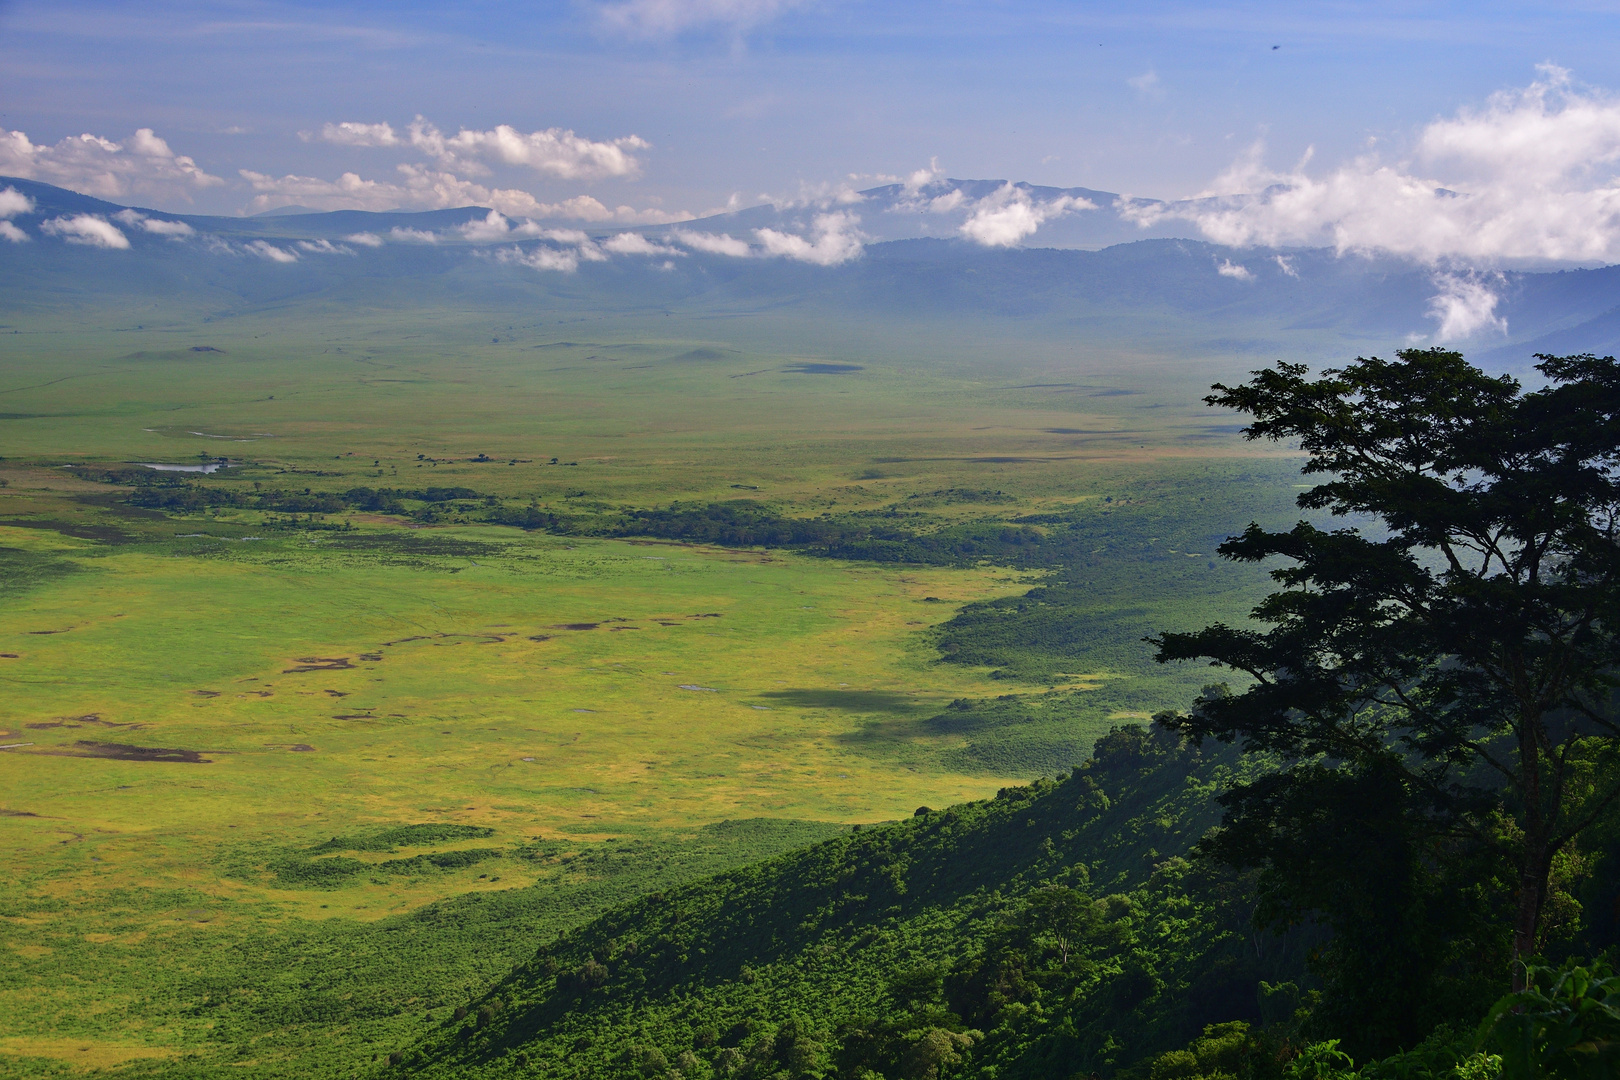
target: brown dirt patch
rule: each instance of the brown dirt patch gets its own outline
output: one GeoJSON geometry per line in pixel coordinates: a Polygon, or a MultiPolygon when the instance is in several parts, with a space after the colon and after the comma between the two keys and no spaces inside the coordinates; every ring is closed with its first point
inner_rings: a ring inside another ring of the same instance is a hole
{"type": "Polygon", "coordinates": [[[20,658],[20,654],[12,653],[0,653],[0,658],[9,659],[16,659],[20,658]]]}
{"type": "Polygon", "coordinates": [[[535,635],[528,637],[528,640],[536,642],[545,642],[553,639],[553,635],[535,635]]]}
{"type": "Polygon", "coordinates": [[[137,728],[143,726],[138,724],[111,722],[100,718],[99,714],[86,714],[81,716],[67,717],[59,717],[52,721],[26,724],[24,726],[32,730],[45,730],[61,728],[78,728],[88,724],[112,728],[137,728]]]}
{"type": "Polygon", "coordinates": [[[221,696],[221,692],[208,690],[193,690],[191,693],[198,696],[209,698],[221,696]]]}
{"type": "Polygon", "coordinates": [[[202,753],[219,753],[219,751],[199,751],[176,748],[143,747],[127,744],[108,743],[86,740],[79,740],[69,747],[59,747],[38,750],[34,753],[50,756],[64,756],[142,762],[211,763],[211,759],[203,757],[202,753]]]}
{"type": "Polygon", "coordinates": [[[31,812],[21,811],[0,807],[0,817],[29,818],[37,818],[41,815],[31,812]]]}
{"type": "Polygon", "coordinates": [[[319,671],[329,671],[352,670],[354,666],[347,657],[328,658],[320,657],[303,657],[296,660],[297,666],[286,669],[281,673],[303,673],[319,671]]]}
{"type": "Polygon", "coordinates": [[[602,624],[593,622],[583,622],[581,623],[557,624],[550,627],[553,629],[575,631],[589,631],[597,628],[602,624]]]}

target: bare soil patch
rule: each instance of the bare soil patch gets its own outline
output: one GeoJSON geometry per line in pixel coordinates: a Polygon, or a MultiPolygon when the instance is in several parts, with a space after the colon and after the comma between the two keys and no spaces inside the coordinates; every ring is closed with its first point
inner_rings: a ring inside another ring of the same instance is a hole
{"type": "Polygon", "coordinates": [[[111,722],[101,719],[99,714],[86,714],[81,716],[67,717],[59,717],[52,721],[26,724],[24,726],[33,730],[45,730],[61,728],[77,728],[90,724],[113,728],[139,728],[141,724],[111,722]]]}
{"type": "Polygon", "coordinates": [[[177,748],[144,747],[128,744],[109,743],[86,740],[80,740],[69,747],[59,747],[34,751],[39,754],[50,756],[64,756],[140,762],[212,763],[211,759],[203,757],[203,753],[219,753],[219,751],[199,751],[177,748]]]}
{"type": "Polygon", "coordinates": [[[601,624],[594,622],[583,622],[581,623],[558,624],[551,627],[552,629],[576,631],[587,631],[597,629],[601,624]]]}
{"type": "Polygon", "coordinates": [[[316,657],[297,658],[297,666],[286,669],[281,673],[304,673],[318,671],[331,671],[352,670],[354,666],[347,657],[330,658],[316,657]]]}

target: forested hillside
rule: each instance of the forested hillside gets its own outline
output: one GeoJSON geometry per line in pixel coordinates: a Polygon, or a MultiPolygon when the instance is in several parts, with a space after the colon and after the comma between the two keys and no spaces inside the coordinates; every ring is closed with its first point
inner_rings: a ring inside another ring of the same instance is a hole
{"type": "Polygon", "coordinates": [[[1211,796],[1234,778],[1235,755],[1179,745],[1174,737],[1131,726],[1100,740],[1092,760],[1068,776],[1002,791],[993,801],[919,812],[908,821],[861,830],[806,850],[637,901],[539,948],[533,960],[449,1018],[438,1035],[394,1058],[408,1075],[634,1076],[745,1077],[836,1075],[1047,1077],[1115,1070],[1185,1042],[1212,1022],[1284,1020],[1296,1007],[1310,935],[1258,936],[1251,930],[1252,892],[1244,881],[1182,857],[1219,814],[1211,796]]]}

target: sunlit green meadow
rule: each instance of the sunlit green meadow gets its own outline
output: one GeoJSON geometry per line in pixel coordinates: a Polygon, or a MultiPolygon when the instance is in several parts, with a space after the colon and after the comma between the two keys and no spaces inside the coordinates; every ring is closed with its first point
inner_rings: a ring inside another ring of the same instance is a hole
{"type": "MultiPolygon", "coordinates": [[[[409,1039],[430,1013],[532,951],[531,936],[570,926],[615,901],[858,824],[984,796],[1031,776],[962,770],[961,735],[924,723],[955,702],[1054,689],[942,659],[934,629],[970,602],[1021,595],[1039,576],[996,566],[945,568],[843,562],[788,552],[558,536],[448,519],[430,526],[380,514],[344,513],[325,523],[350,530],[290,529],[252,510],[167,515],[125,506],[128,489],[84,480],[75,468],[231,459],[208,483],[289,490],[456,485],[563,513],[749,498],[794,514],[891,510],[938,523],[1068,508],[1115,495],[1166,469],[1209,470],[1244,453],[1225,418],[1205,415],[1195,391],[1225,369],[1125,355],[969,355],[971,348],[746,345],[619,324],[565,344],[548,328],[477,325],[477,315],[408,322],[364,314],[293,325],[284,317],[13,336],[0,401],[0,849],[6,852],[0,1006],[23,1022],[0,1038],[0,1054],[28,1076],[103,1066],[159,1076],[177,1059],[191,1068],[250,1066],[255,1075],[343,1074],[409,1039]],[[355,837],[418,822],[472,827],[479,835],[368,847],[355,837]],[[746,841],[705,826],[768,818],[746,841]]],[[[1103,658],[1065,670],[1058,684],[1086,695],[1115,674],[1103,658]]],[[[1136,578],[1152,611],[1175,606],[1172,585],[1136,578]]],[[[1069,724],[1078,739],[1128,717],[1093,711],[1069,724]]]]}

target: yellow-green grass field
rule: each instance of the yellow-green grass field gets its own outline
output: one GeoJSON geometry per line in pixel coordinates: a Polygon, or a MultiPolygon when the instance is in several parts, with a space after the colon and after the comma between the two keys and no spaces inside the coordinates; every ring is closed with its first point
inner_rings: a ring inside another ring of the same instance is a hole
{"type": "MultiPolygon", "coordinates": [[[[422,947],[417,983],[469,991],[533,949],[524,935],[569,926],[617,897],[814,838],[810,833],[763,832],[744,843],[702,827],[757,818],[846,826],[987,795],[1030,776],[958,769],[948,751],[963,739],[922,723],[957,700],[1104,687],[1115,674],[1103,658],[1039,683],[991,677],[989,669],[943,662],[933,630],[970,602],[1022,594],[1039,576],[994,565],[952,568],[844,562],[785,551],[554,535],[457,520],[430,526],[381,513],[329,515],[329,530],[280,528],[272,515],[234,508],[171,516],[126,506],[127,489],[80,478],[74,468],[229,457],[234,467],[206,482],[299,490],[454,485],[563,512],[751,498],[796,515],[896,508],[936,523],[1071,507],[1110,497],[1166,469],[1210,477],[1211,497],[1241,498],[1223,462],[1248,460],[1228,424],[1196,404],[1206,369],[1117,356],[1072,363],[774,351],[616,330],[601,343],[558,344],[537,331],[465,349],[414,337],[381,317],[332,322],[33,335],[0,368],[0,550],[11,568],[0,587],[0,841],[9,873],[0,889],[0,1012],[18,1019],[0,1038],[0,1060],[31,1076],[69,1069],[251,1066],[250,1075],[343,1074],[410,1036],[436,1004],[426,996],[293,1022],[264,1004],[325,978],[334,1000],[373,1001],[399,957],[362,930],[449,903],[471,929],[422,947]],[[367,830],[427,823],[473,827],[461,835],[370,844],[367,830]],[[228,1016],[206,1012],[213,978],[254,986],[228,1016]],[[374,968],[338,978],[317,955],[367,956],[374,968]],[[266,947],[289,936],[322,936],[335,953],[266,947]],[[377,868],[312,877],[310,867],[339,857],[377,868]],[[468,916],[479,893],[505,914],[468,916]],[[627,842],[643,855],[601,862],[627,842]]],[[[1150,576],[1141,579],[1144,602],[1175,603],[1150,576]]]]}

